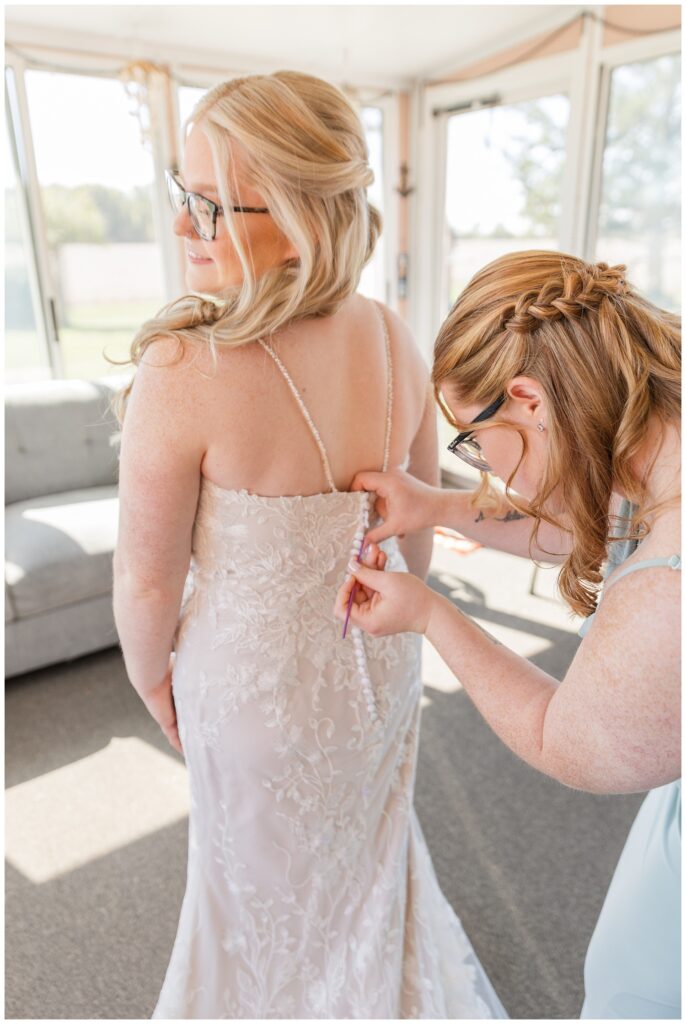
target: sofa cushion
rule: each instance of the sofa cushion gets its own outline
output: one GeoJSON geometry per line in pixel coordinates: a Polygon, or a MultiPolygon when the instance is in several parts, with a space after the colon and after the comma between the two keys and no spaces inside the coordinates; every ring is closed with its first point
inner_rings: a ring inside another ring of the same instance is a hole
{"type": "Polygon", "coordinates": [[[127,378],[127,374],[99,380],[51,380],[9,385],[6,390],[5,422],[6,426],[6,461],[5,500],[7,504],[39,496],[116,483],[118,475],[118,447],[113,442],[120,428],[108,404],[127,378]]]}
{"type": "Polygon", "coordinates": [[[109,593],[112,588],[112,558],[116,541],[118,510],[117,487],[111,485],[64,492],[14,503],[6,507],[6,581],[15,613],[18,618],[34,615],[68,604],[109,593]]]}
{"type": "Polygon", "coordinates": [[[103,596],[72,604],[38,615],[8,623],[6,630],[5,657],[5,676],[9,677],[116,645],[118,640],[114,619],[111,593],[103,596]]]}

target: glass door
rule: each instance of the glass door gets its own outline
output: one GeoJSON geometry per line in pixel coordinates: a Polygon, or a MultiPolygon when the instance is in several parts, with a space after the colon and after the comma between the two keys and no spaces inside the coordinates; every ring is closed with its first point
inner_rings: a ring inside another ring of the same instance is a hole
{"type": "MultiPolygon", "coordinates": [[[[42,319],[37,270],[35,266],[28,207],[19,168],[18,140],[12,110],[8,108],[6,117],[5,150],[5,369],[7,383],[50,378],[52,374],[42,319]]],[[[15,96],[13,70],[6,68],[7,100],[15,96]]]]}
{"type": "MultiPolygon", "coordinates": [[[[444,207],[441,268],[440,321],[444,319],[461,291],[479,269],[503,254],[519,250],[560,248],[562,189],[570,103],[567,94],[557,93],[524,101],[477,108],[447,115],[446,134],[445,203],[444,207]]],[[[471,480],[479,480],[479,474],[444,450],[455,432],[440,415],[438,420],[443,469],[471,480]]]]}
{"type": "Polygon", "coordinates": [[[26,72],[25,81],[42,206],[46,227],[51,278],[57,291],[56,314],[65,376],[93,377],[126,371],[107,362],[104,354],[119,360],[127,358],[132,338],[139,326],[165,303],[163,264],[153,221],[154,164],[152,155],[143,143],[138,120],[133,115],[123,85],[114,79],[32,70],[26,72]]]}
{"type": "Polygon", "coordinates": [[[602,157],[600,197],[594,259],[626,264],[628,279],[659,306],[675,311],[680,310],[681,266],[681,148],[680,55],[668,54],[655,59],[617,66],[610,72],[608,113],[602,157]]]}

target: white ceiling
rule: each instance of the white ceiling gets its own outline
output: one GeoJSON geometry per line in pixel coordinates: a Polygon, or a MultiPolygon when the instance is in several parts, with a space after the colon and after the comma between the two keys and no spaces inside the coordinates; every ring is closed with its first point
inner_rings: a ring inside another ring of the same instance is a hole
{"type": "Polygon", "coordinates": [[[582,8],[574,5],[357,5],[162,5],[126,6],[91,4],[77,6],[24,4],[6,6],[6,41],[17,46],[40,43],[66,46],[70,42],[91,53],[115,51],[126,58],[205,60],[210,66],[235,70],[271,70],[286,66],[318,72],[334,80],[358,84],[400,85],[465,65],[565,22],[582,8]]]}

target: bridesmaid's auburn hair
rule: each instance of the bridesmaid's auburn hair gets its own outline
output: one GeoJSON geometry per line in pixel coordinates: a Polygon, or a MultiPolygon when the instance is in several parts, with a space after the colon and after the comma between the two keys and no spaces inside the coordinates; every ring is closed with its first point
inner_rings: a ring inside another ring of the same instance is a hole
{"type": "MultiPolygon", "coordinates": [[[[457,299],[435,342],[432,380],[437,400],[448,421],[459,429],[469,429],[454,419],[440,389],[446,384],[463,403],[488,405],[504,392],[510,379],[523,374],[541,383],[547,403],[548,456],[538,492],[529,503],[510,494],[516,466],[504,490],[513,507],[535,519],[530,543],[535,543],[540,522],[547,522],[572,532],[572,549],[561,568],[559,584],[563,597],[576,613],[587,617],[596,607],[602,567],[611,540],[638,539],[647,533],[645,484],[632,471],[631,462],[646,436],[650,418],[657,417],[659,423],[680,425],[681,366],[679,317],[652,304],[627,283],[624,265],[593,264],[553,251],[533,250],[508,254],[490,263],[474,276],[457,299]],[[615,483],[638,509],[620,538],[610,536],[609,507],[615,483]],[[559,487],[569,524],[564,528],[546,509],[547,500],[559,487]]],[[[488,477],[485,473],[474,503],[486,507],[494,505],[488,477]]],[[[526,452],[525,432],[509,424],[520,435],[526,452]]]]}
{"type": "MultiPolygon", "coordinates": [[[[374,182],[363,126],[355,110],[342,91],[318,77],[291,71],[280,71],[272,74],[244,76],[217,84],[198,101],[185,125],[196,124],[208,137],[227,228],[242,265],[244,277],[241,285],[228,288],[217,296],[186,294],[168,304],[140,328],[132,343],[129,362],[138,365],[148,345],[161,337],[207,342],[214,360],[217,345],[236,347],[269,335],[296,319],[330,316],[357,287],[363,268],[372,256],[382,224],[380,212],[368,202],[366,190],[374,182]],[[300,256],[255,278],[250,256],[234,226],[229,198],[231,175],[230,143],[237,141],[253,187],[260,191],[277,225],[300,256]]],[[[122,423],[131,382],[116,397],[113,408],[122,423]]]]}

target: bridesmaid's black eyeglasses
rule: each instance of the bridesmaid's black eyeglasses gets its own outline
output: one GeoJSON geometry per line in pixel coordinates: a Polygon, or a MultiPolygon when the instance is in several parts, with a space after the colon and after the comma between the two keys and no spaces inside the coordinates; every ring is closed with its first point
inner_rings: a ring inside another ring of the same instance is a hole
{"type": "MultiPolygon", "coordinates": [[[[462,431],[447,447],[450,451],[471,466],[483,472],[491,472],[490,466],[484,458],[481,447],[474,438],[474,430],[462,431]]],[[[487,407],[469,423],[478,424],[493,416],[506,400],[507,396],[503,395],[487,407]]]]}

